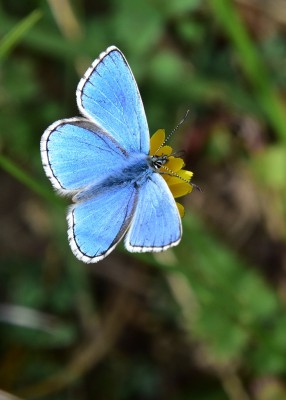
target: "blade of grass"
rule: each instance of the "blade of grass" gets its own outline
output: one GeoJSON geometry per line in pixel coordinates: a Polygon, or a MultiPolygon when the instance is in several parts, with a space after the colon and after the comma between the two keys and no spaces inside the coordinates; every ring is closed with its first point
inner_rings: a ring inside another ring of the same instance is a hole
{"type": "Polygon", "coordinates": [[[32,178],[30,176],[14,163],[6,157],[4,155],[0,155],[0,167],[1,167],[7,172],[14,177],[23,184],[34,192],[41,196],[49,201],[55,201],[56,197],[51,191],[47,190],[35,180],[32,178]]]}
{"type": "Polygon", "coordinates": [[[28,31],[38,22],[42,15],[41,10],[35,10],[25,18],[13,28],[12,28],[10,32],[6,34],[0,43],[0,61],[6,57],[9,53],[19,42],[26,33],[28,31]]]}
{"type": "Polygon", "coordinates": [[[230,39],[233,43],[240,57],[241,64],[254,90],[254,94],[269,122],[281,141],[286,144],[286,116],[285,109],[280,98],[272,84],[269,74],[261,57],[250,37],[232,1],[226,0],[211,0],[209,3],[217,19],[230,39]]]}

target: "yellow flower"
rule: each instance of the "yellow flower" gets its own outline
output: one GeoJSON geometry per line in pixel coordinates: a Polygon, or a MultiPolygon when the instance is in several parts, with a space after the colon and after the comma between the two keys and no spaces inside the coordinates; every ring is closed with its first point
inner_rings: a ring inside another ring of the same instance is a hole
{"type": "MultiPolygon", "coordinates": [[[[185,165],[183,159],[171,155],[173,150],[170,146],[165,145],[160,148],[163,143],[165,139],[165,129],[158,129],[153,135],[150,140],[150,156],[160,156],[164,155],[168,157],[167,162],[158,170],[163,173],[161,175],[165,180],[174,198],[177,198],[185,195],[191,192],[193,188],[192,184],[190,182],[193,172],[182,169],[185,165]],[[170,175],[168,174],[168,170],[170,171],[170,175]]],[[[177,207],[181,217],[185,216],[184,215],[184,207],[180,203],[176,202],[177,207]]]]}

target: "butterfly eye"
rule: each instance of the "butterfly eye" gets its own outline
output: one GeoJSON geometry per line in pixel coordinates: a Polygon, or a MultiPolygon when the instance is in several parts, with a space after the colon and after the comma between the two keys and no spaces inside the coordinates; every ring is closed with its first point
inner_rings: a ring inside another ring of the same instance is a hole
{"type": "Polygon", "coordinates": [[[151,166],[154,170],[158,170],[164,165],[165,165],[168,160],[168,156],[167,155],[163,155],[161,156],[152,156],[151,159],[151,166]]]}

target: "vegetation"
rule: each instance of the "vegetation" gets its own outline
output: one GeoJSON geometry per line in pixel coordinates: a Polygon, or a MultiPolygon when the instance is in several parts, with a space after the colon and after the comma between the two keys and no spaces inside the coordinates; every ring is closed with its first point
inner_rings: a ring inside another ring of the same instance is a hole
{"type": "Polygon", "coordinates": [[[20,399],[189,400],[286,400],[286,275],[286,67],[285,5],[282,0],[260,2],[256,0],[137,0],[107,1],[61,0],[12,0],[0,3],[0,179],[1,183],[0,232],[0,398],[6,400],[20,399]],[[195,191],[185,198],[184,236],[180,245],[164,253],[139,255],[127,253],[121,245],[99,264],[85,265],[74,259],[67,242],[65,212],[68,202],[54,193],[41,165],[39,143],[43,131],[55,120],[77,115],[75,91],[79,78],[97,55],[114,43],[126,55],[140,88],[151,133],[162,127],[169,133],[190,108],[191,115],[172,139],[172,147],[185,151],[186,168],[194,172],[194,182],[204,189],[202,193],[195,191]]]}

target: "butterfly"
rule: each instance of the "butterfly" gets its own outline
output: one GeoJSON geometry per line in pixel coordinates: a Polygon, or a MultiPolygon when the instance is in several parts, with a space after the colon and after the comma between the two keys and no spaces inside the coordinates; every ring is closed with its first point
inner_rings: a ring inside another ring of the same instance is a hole
{"type": "MultiPolygon", "coordinates": [[[[76,92],[77,105],[82,116],[59,120],[47,128],[41,139],[41,155],[44,171],[55,189],[61,194],[72,198],[73,204],[69,207],[67,217],[69,242],[74,255],[80,260],[86,263],[94,263],[100,261],[112,251],[124,236],[125,246],[129,252],[156,252],[165,250],[180,243],[182,233],[181,216],[167,180],[177,179],[177,190],[181,177],[191,192],[192,186],[189,182],[191,174],[180,173],[181,165],[176,167],[178,172],[168,173],[167,164],[179,159],[171,155],[172,148],[161,143],[151,156],[149,131],[142,101],[134,76],[122,52],[112,45],[94,61],[79,83],[76,92]]],[[[159,129],[156,136],[164,139],[164,131],[159,129]]]]}

